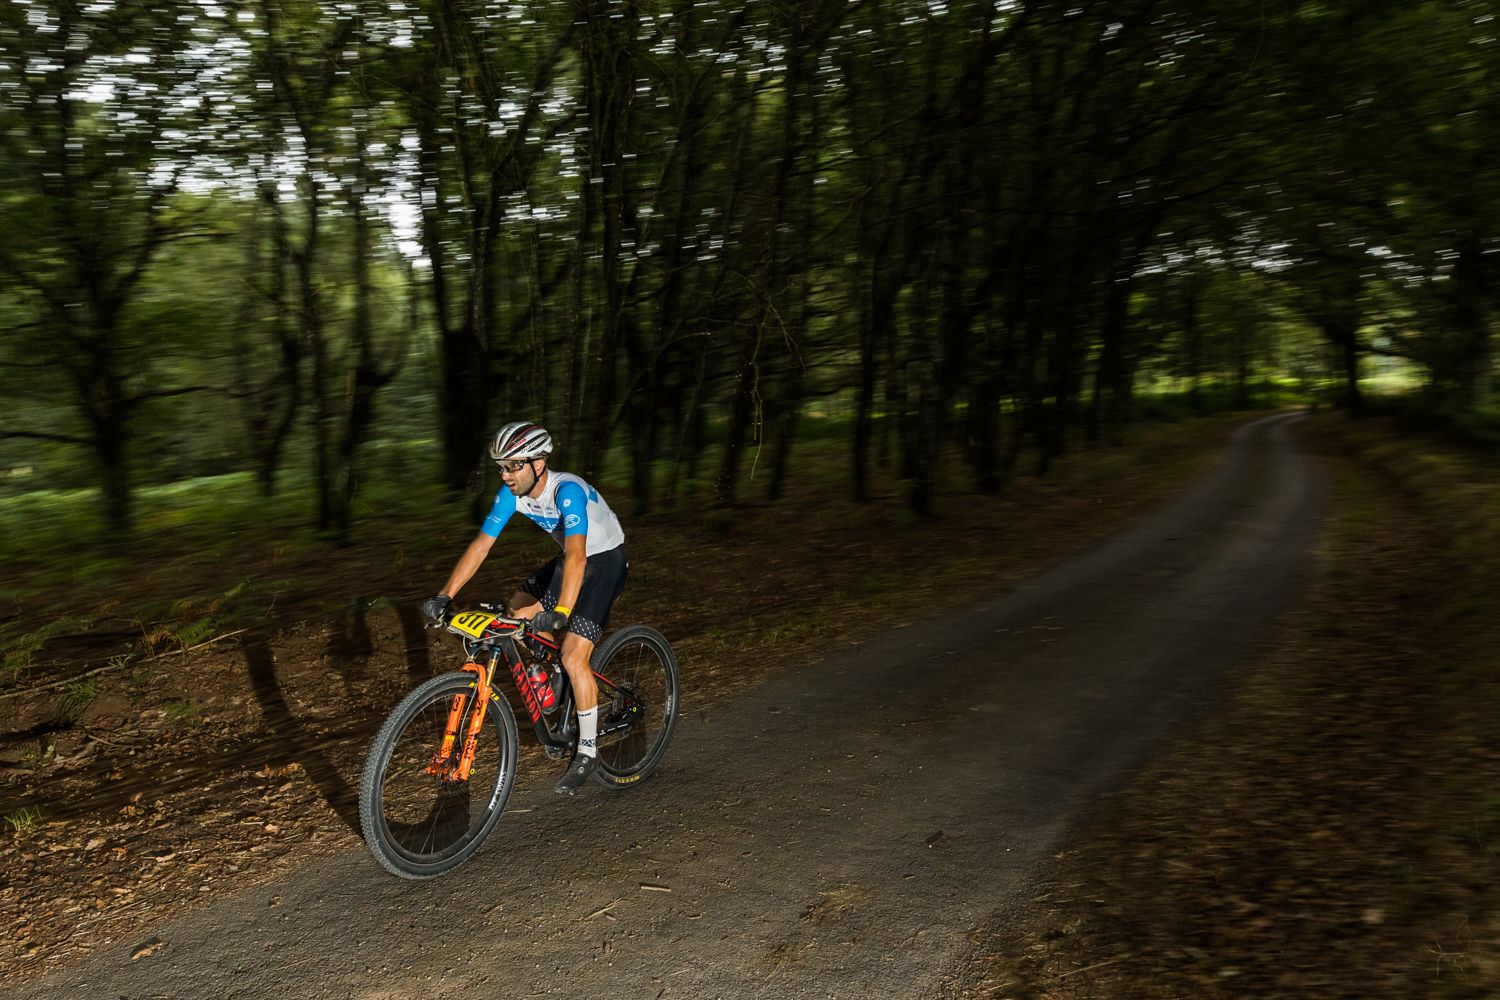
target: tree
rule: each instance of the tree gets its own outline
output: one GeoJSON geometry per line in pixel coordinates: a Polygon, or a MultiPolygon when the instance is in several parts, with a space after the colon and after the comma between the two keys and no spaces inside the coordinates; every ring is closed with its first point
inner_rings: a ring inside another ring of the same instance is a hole
{"type": "Polygon", "coordinates": [[[0,136],[10,189],[6,215],[18,224],[0,249],[0,272],[22,290],[32,320],[21,328],[22,354],[60,372],[68,385],[80,428],[75,432],[7,426],[0,435],[75,443],[90,450],[97,466],[108,526],[128,530],[132,519],[131,424],[146,403],[196,388],[161,384],[152,377],[153,351],[130,337],[128,311],[153,259],[168,241],[193,236],[193,219],[178,211],[172,200],[195,152],[212,130],[211,116],[222,99],[208,84],[225,52],[189,42],[202,21],[202,8],[181,3],[92,5],[64,2],[52,7],[8,5],[0,16],[0,37],[9,84],[0,136]]]}

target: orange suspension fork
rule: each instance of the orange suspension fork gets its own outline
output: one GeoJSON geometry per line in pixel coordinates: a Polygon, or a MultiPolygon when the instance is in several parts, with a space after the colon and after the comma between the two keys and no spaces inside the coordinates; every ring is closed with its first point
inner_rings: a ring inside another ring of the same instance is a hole
{"type": "Polygon", "coordinates": [[[499,651],[492,651],[488,668],[480,667],[476,692],[476,696],[479,700],[475,710],[470,714],[470,721],[458,767],[459,780],[468,780],[472,767],[476,751],[478,735],[485,719],[491,694],[489,680],[499,658],[499,651]]]}
{"type": "Polygon", "coordinates": [[[463,749],[456,767],[451,762],[451,755],[461,727],[465,698],[463,694],[453,695],[440,749],[430,760],[426,772],[443,779],[468,780],[477,746],[477,737],[486,715],[489,698],[489,678],[494,661],[498,656],[498,651],[492,654],[490,668],[476,662],[467,662],[461,670],[476,674],[474,689],[478,703],[466,731],[463,749]]]}

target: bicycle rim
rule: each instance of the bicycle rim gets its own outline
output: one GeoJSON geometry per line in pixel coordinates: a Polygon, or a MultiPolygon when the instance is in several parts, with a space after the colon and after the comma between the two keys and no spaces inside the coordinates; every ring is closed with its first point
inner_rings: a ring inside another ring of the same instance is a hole
{"type": "Polygon", "coordinates": [[[646,626],[631,626],[611,636],[596,655],[594,671],[599,675],[599,727],[598,756],[600,765],[594,780],[609,787],[624,787],[648,777],[660,762],[670,740],[678,712],[678,673],[675,657],[664,636],[646,626]]]}
{"type": "MultiPolygon", "coordinates": [[[[453,698],[462,698],[462,734],[478,704],[473,673],[454,673],[435,678],[413,691],[390,715],[372,747],[361,785],[361,820],[367,844],[384,868],[406,878],[429,878],[457,867],[476,853],[500,817],[513,782],[517,745],[514,717],[503,700],[492,696],[477,740],[473,766],[466,781],[434,775],[434,757],[441,747],[453,698]]],[[[464,743],[461,737],[454,746],[449,761],[455,761],[464,743]]]]}

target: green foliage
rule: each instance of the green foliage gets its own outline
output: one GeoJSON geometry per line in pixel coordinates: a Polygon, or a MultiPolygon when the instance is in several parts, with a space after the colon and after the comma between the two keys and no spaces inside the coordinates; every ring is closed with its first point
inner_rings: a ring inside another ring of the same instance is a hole
{"type": "Polygon", "coordinates": [[[170,601],[163,610],[152,616],[158,621],[144,633],[147,645],[156,646],[167,643],[183,650],[189,649],[209,640],[222,630],[232,630],[242,622],[255,617],[261,604],[260,589],[247,580],[241,580],[225,591],[216,595],[183,597],[170,601]]]}
{"type": "Polygon", "coordinates": [[[39,807],[24,807],[3,816],[5,825],[13,834],[24,832],[33,828],[39,823],[42,817],[42,813],[39,807]]]}
{"type": "Polygon", "coordinates": [[[87,618],[76,619],[59,618],[28,632],[6,637],[0,669],[0,687],[13,685],[23,680],[35,654],[52,638],[75,629],[87,628],[91,621],[87,618]]]}
{"type": "Polygon", "coordinates": [[[57,703],[57,713],[60,718],[69,721],[75,720],[98,698],[100,691],[98,684],[89,678],[70,682],[64,686],[57,703]]]}
{"type": "Polygon", "coordinates": [[[1264,409],[1303,404],[1308,402],[1297,386],[1274,380],[1258,380],[1248,387],[1248,398],[1241,399],[1239,388],[1234,384],[1219,382],[1206,384],[1194,389],[1181,389],[1140,393],[1135,402],[1137,417],[1147,421],[1176,422],[1198,416],[1254,409],[1264,409]]]}
{"type": "Polygon", "coordinates": [[[1257,0],[1169,8],[1144,0],[1106,6],[830,4],[816,10],[707,1],[688,18],[630,4],[583,33],[574,5],[543,0],[501,31],[482,5],[455,5],[442,24],[396,7],[347,19],[328,6],[297,0],[233,19],[197,10],[72,8],[66,33],[37,7],[0,19],[12,86],[0,120],[0,211],[26,223],[0,252],[7,337],[0,341],[0,553],[23,558],[37,587],[107,579],[119,566],[110,552],[78,557],[78,538],[111,540],[107,526],[131,522],[141,538],[229,556],[241,524],[347,543],[353,516],[370,522],[459,490],[487,429],[505,416],[536,416],[559,430],[567,469],[630,481],[642,507],[673,483],[674,500],[736,502],[738,489],[776,495],[790,449],[861,435],[860,488],[877,447],[927,495],[933,479],[994,481],[1009,445],[1056,452],[1080,432],[1095,440],[1127,420],[1289,402],[1265,383],[1288,378],[1301,398],[1358,400],[1360,370],[1383,380],[1419,376],[1474,410],[1491,386],[1488,321],[1497,302],[1496,46],[1477,45],[1472,3],[1347,0],[1272,9],[1257,0]],[[1194,387],[1190,402],[1153,393],[1164,382],[1194,387]],[[955,442],[968,469],[938,457],[955,442]],[[53,301],[119,306],[57,311],[53,301]]]}
{"type": "Polygon", "coordinates": [[[1458,442],[1484,449],[1500,449],[1500,401],[1483,407],[1468,406],[1443,392],[1419,391],[1380,398],[1373,407],[1375,411],[1397,416],[1406,427],[1418,432],[1442,434],[1458,442]]]}
{"type": "Polygon", "coordinates": [[[188,649],[205,641],[213,635],[217,626],[215,620],[210,617],[205,617],[184,625],[173,634],[173,638],[178,645],[184,649],[188,649]]]}

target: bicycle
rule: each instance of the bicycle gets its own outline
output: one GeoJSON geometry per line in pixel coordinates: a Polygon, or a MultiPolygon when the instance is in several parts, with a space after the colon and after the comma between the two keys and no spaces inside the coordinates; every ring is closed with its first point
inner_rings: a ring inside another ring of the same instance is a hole
{"type": "MultiPolygon", "coordinates": [[[[467,661],[461,670],[435,676],[410,692],[388,715],[368,753],[360,786],[360,821],[366,844],[385,870],[408,879],[428,879],[445,873],[473,858],[498,823],[512,789],[519,749],[517,718],[499,685],[499,677],[508,674],[548,758],[570,757],[578,738],[572,692],[555,643],[531,630],[529,621],[504,616],[498,606],[480,604],[477,611],[448,611],[436,626],[460,636],[467,661]],[[527,674],[548,667],[551,698],[527,674]]],[[[596,783],[614,789],[628,788],[650,776],[662,761],[678,715],[678,669],[670,644],[659,632],[644,625],[631,625],[611,634],[595,649],[591,664],[599,689],[596,783]]]]}

